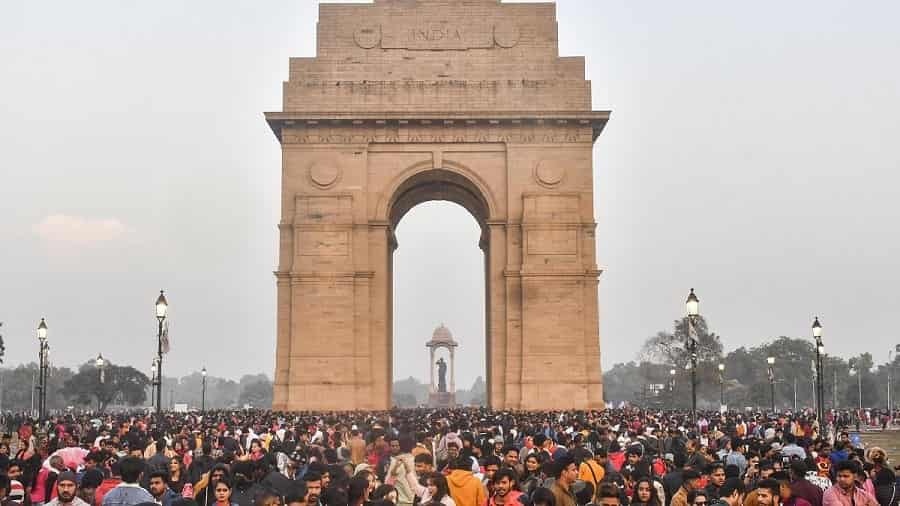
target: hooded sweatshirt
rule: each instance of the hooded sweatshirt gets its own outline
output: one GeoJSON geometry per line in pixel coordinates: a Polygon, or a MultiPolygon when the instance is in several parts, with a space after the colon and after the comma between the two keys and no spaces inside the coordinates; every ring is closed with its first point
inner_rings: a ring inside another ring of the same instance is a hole
{"type": "Polygon", "coordinates": [[[454,469],[447,478],[450,494],[457,506],[485,506],[487,498],[485,490],[480,480],[473,475],[469,470],[454,469]]]}

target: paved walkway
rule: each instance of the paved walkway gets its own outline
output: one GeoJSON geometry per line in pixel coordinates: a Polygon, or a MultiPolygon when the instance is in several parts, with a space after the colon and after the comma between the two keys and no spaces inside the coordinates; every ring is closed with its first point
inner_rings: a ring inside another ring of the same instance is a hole
{"type": "Polygon", "coordinates": [[[861,433],[861,438],[867,448],[873,446],[877,446],[883,448],[887,453],[888,458],[894,461],[900,460],[900,430],[896,430],[879,431],[865,431],[861,433]]]}

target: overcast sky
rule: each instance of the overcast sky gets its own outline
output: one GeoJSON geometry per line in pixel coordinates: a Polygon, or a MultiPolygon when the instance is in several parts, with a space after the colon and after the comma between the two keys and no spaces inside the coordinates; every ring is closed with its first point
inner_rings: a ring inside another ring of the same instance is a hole
{"type": "MultiPolygon", "coordinates": [[[[594,147],[598,260],[606,269],[599,284],[603,367],[634,358],[643,340],[682,315],[688,288],[696,287],[703,313],[729,349],[785,335],[807,337],[813,315],[822,317],[828,351],[845,354],[868,350],[881,362],[899,338],[900,282],[900,173],[900,3],[893,1],[707,1],[559,0],[558,12],[561,55],[584,55],[596,110],[612,109],[612,119],[594,147]]],[[[36,2],[16,0],[0,3],[0,312],[9,365],[34,360],[36,323],[44,315],[50,327],[51,360],[70,367],[97,355],[148,370],[155,347],[154,300],[160,287],[170,294],[173,348],[164,372],[183,375],[206,366],[213,375],[234,377],[274,369],[275,278],[281,150],[260,113],[280,109],[281,82],[287,78],[289,56],[314,56],[316,1],[274,1],[36,2]]],[[[396,256],[395,377],[426,376],[424,340],[443,321],[460,340],[457,384],[465,388],[484,371],[483,266],[475,220],[453,203],[425,203],[400,223],[396,256]]]]}

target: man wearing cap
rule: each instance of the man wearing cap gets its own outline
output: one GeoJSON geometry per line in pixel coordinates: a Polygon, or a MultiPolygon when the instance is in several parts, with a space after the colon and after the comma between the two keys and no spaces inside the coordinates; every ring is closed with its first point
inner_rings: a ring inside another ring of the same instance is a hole
{"type": "Polygon", "coordinates": [[[58,476],[56,481],[57,497],[47,503],[46,506],[88,506],[88,504],[76,495],[77,490],[76,475],[70,471],[62,471],[58,476]]]}

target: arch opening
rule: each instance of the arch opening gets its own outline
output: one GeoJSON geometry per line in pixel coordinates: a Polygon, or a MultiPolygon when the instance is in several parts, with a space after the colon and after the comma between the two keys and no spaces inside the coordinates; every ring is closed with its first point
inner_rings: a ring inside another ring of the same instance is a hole
{"type": "MultiPolygon", "coordinates": [[[[490,376],[488,368],[489,340],[488,260],[490,252],[486,224],[490,217],[490,206],[479,188],[464,176],[450,170],[433,169],[417,173],[398,185],[390,202],[389,210],[390,330],[391,361],[387,373],[391,381],[391,398],[393,404],[407,404],[411,402],[409,377],[419,378],[424,385],[415,397],[416,403],[428,403],[436,364],[432,364],[425,344],[437,327],[447,325],[460,345],[455,351],[455,368],[448,369],[447,384],[455,383],[456,404],[489,404],[490,376]],[[473,248],[473,240],[479,249],[473,248]]],[[[436,357],[449,361],[448,353],[438,353],[436,357]]]]}
{"type": "Polygon", "coordinates": [[[432,169],[412,175],[399,185],[395,191],[390,204],[389,218],[392,228],[396,228],[403,216],[418,204],[430,201],[448,201],[456,203],[469,211],[483,229],[489,217],[490,207],[486,199],[475,184],[464,176],[454,171],[443,169],[432,169]]]}

